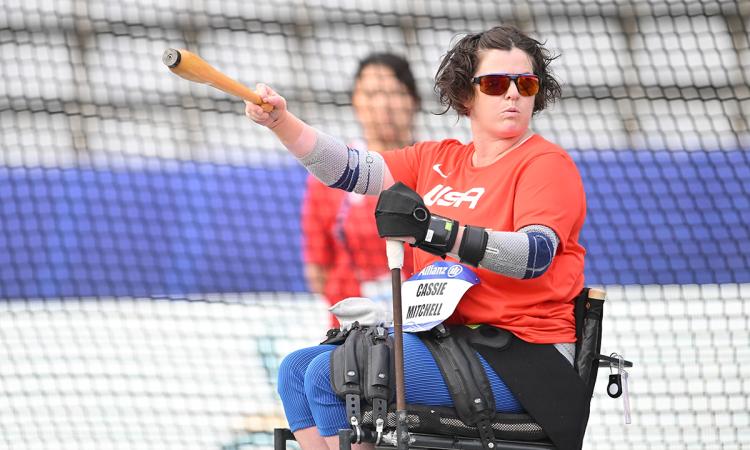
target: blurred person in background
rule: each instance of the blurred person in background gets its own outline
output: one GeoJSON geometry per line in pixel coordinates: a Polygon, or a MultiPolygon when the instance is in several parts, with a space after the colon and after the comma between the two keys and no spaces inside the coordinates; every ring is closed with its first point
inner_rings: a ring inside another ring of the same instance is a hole
{"type": "MultiPolygon", "coordinates": [[[[374,300],[390,311],[391,288],[384,241],[378,237],[374,216],[377,197],[362,195],[328,187],[310,174],[307,183],[307,188],[302,210],[302,222],[304,247],[305,277],[311,291],[324,297],[331,306],[345,298],[362,296],[374,300]]],[[[351,100],[362,134],[360,139],[349,144],[353,147],[380,153],[414,144],[413,129],[415,116],[420,107],[421,100],[408,62],[400,56],[389,53],[373,53],[361,60],[356,71],[351,100]]],[[[404,279],[411,274],[411,248],[406,247],[404,279]]],[[[332,316],[332,325],[337,326],[336,318],[332,316]]]]}

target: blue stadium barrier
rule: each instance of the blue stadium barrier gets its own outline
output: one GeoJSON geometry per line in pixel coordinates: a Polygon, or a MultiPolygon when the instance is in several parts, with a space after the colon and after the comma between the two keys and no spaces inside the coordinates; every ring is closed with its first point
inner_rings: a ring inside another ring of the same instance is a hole
{"type": "Polygon", "coordinates": [[[583,244],[587,249],[587,284],[676,284],[737,283],[750,281],[750,260],[747,252],[742,250],[750,238],[750,159],[746,151],[716,152],[591,151],[587,152],[572,152],[583,178],[587,194],[588,216],[582,235],[583,244]]]}
{"type": "Polygon", "coordinates": [[[168,167],[155,170],[121,170],[0,168],[0,297],[10,298],[85,296],[170,296],[194,293],[271,291],[305,291],[301,268],[299,216],[306,173],[301,167],[255,168],[173,161],[168,167]]]}
{"type": "MultiPolygon", "coordinates": [[[[266,168],[169,161],[150,169],[98,169],[0,168],[0,298],[107,296],[169,296],[205,293],[272,291],[305,292],[301,266],[299,213],[307,173],[295,164],[266,168]]],[[[575,151],[571,152],[586,184],[589,211],[582,239],[587,251],[587,284],[668,284],[750,282],[750,261],[741,248],[750,240],[750,163],[746,152],[575,151]]]]}

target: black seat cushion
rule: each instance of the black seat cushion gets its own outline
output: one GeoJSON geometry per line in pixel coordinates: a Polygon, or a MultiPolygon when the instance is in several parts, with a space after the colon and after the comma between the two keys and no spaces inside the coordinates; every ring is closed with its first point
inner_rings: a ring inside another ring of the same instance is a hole
{"type": "MultiPolygon", "coordinates": [[[[407,421],[409,431],[420,433],[451,436],[474,437],[479,439],[479,433],[477,428],[463,423],[458,417],[453,408],[416,405],[407,405],[407,421]]],[[[527,441],[539,441],[546,440],[547,436],[542,429],[528,414],[511,414],[497,413],[496,418],[491,424],[496,438],[501,439],[527,441]]],[[[391,408],[388,413],[386,429],[396,429],[396,419],[395,408],[391,408]]],[[[372,411],[363,411],[363,424],[372,427],[372,411]]]]}

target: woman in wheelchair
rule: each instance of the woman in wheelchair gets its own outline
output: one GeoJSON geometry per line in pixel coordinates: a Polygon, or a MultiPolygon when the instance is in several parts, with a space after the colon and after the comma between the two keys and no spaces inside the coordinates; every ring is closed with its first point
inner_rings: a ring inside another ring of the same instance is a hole
{"type": "MultiPolygon", "coordinates": [[[[285,99],[265,85],[258,85],[258,94],[275,108],[270,114],[248,102],[245,113],[255,122],[267,126],[313,175],[329,186],[363,194],[381,195],[376,213],[380,236],[405,241],[416,247],[413,256],[415,272],[445,257],[475,268],[480,283],[468,290],[445,324],[449,330],[462,330],[472,344],[475,367],[481,367],[491,391],[489,402],[494,404],[493,413],[529,412],[559,449],[578,448],[582,440],[581,416],[589,414],[586,388],[574,368],[575,340],[574,300],[584,287],[584,249],[578,241],[586,210],[584,188],[575,163],[563,149],[530,130],[530,119],[560,97],[560,86],[548,68],[554,57],[541,43],[512,26],[500,26],[461,38],[442,59],[434,86],[444,106],[469,120],[473,140],[465,144],[453,139],[418,144],[382,154],[358,150],[305,124],[287,110],[285,99]],[[482,323],[482,328],[464,327],[482,323]]],[[[353,424],[345,402],[332,388],[331,355],[336,345],[321,345],[293,352],[284,359],[279,370],[279,391],[291,429],[303,449],[338,448],[337,431],[353,424]]],[[[455,406],[453,397],[423,336],[404,335],[406,402],[411,405],[455,406]]]]}

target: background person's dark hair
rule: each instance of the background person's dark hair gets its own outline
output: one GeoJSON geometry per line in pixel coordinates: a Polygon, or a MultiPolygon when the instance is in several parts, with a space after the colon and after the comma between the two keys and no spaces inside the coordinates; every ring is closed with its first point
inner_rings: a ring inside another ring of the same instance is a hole
{"type": "Polygon", "coordinates": [[[479,63],[479,51],[492,49],[509,50],[516,47],[528,54],[532,61],[533,72],[539,77],[540,89],[535,98],[533,113],[536,113],[544,109],[562,95],[560,85],[549,69],[549,64],[560,55],[553,54],[540,42],[528,36],[514,25],[502,25],[478,34],[469,34],[458,41],[445,55],[437,71],[434,87],[441,103],[447,108],[439,114],[445,114],[451,107],[460,115],[468,115],[468,105],[475,95],[472,79],[479,63]]]}
{"type": "Polygon", "coordinates": [[[419,110],[421,103],[421,99],[416,86],[416,82],[409,64],[407,60],[398,55],[390,53],[374,53],[367,56],[359,62],[359,65],[355,74],[355,79],[359,79],[363,70],[370,65],[379,65],[384,66],[392,70],[396,78],[406,87],[409,94],[413,99],[419,110]]]}

